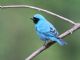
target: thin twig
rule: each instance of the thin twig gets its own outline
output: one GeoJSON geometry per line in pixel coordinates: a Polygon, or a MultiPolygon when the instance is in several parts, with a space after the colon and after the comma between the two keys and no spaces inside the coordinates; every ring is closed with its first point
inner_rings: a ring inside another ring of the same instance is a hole
{"type": "Polygon", "coordinates": [[[74,25],[76,24],[76,23],[67,18],[64,17],[52,12],[44,9],[33,6],[25,5],[7,5],[5,6],[0,6],[0,8],[30,8],[34,9],[45,12],[52,15],[62,19],[74,25]]]}
{"type": "MultiPolygon", "coordinates": [[[[50,42],[45,45],[41,47],[34,52],[28,57],[24,60],[31,60],[38,55],[43,51],[48,48],[56,42],[50,42]]],[[[74,31],[80,28],[80,23],[76,23],[76,25],[75,25],[70,29],[58,36],[61,38],[62,38],[70,34],[74,31]]]]}

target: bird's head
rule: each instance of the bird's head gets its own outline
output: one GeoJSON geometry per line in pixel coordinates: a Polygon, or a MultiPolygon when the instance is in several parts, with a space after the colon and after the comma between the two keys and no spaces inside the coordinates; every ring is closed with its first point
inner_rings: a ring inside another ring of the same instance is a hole
{"type": "Polygon", "coordinates": [[[38,14],[36,14],[30,19],[32,19],[35,24],[36,24],[40,21],[45,20],[45,19],[42,15],[38,14]]]}

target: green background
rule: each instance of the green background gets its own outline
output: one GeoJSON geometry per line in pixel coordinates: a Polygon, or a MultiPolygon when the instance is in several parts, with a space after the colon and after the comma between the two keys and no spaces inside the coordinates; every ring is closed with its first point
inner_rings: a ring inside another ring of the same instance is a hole
{"type": "MultiPolygon", "coordinates": [[[[32,21],[30,19],[34,14],[39,13],[43,15],[52,23],[53,23],[60,33],[61,33],[72,27],[69,23],[67,23],[59,18],[57,18],[53,16],[46,13],[42,12],[27,8],[5,8],[1,9],[0,7],[0,60],[23,60],[27,57],[34,51],[43,45],[44,41],[43,43],[36,34],[34,29],[34,25],[32,21]]],[[[80,0],[0,0],[0,5],[14,5],[18,4],[20,5],[24,4],[31,5],[46,9],[48,10],[56,13],[72,20],[76,22],[80,22],[80,0]]],[[[52,46],[48,49],[43,52],[35,58],[32,60],[80,60],[80,39],[79,41],[80,37],[80,30],[77,30],[77,31],[70,35],[64,38],[65,41],[68,42],[68,45],[64,46],[59,46],[59,44],[56,44],[52,46]]]]}

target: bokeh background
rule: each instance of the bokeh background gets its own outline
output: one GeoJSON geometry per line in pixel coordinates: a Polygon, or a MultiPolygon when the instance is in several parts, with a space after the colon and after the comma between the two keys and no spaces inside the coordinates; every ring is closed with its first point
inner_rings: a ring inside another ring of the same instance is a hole
{"type": "MultiPolygon", "coordinates": [[[[43,43],[36,34],[34,29],[34,25],[32,21],[30,19],[34,14],[39,13],[43,15],[52,23],[53,23],[60,33],[61,33],[72,27],[71,24],[67,23],[59,18],[57,18],[53,16],[46,13],[42,12],[27,8],[5,8],[1,9],[0,7],[0,60],[23,60],[27,57],[34,51],[43,45],[44,41],[43,43]]],[[[31,5],[46,9],[48,10],[56,13],[72,20],[76,22],[80,22],[80,0],[0,0],[0,5],[7,5],[24,4],[31,5]]],[[[64,38],[65,41],[69,43],[68,44],[67,46],[60,46],[57,44],[54,45],[50,47],[50,48],[43,52],[35,58],[32,60],[80,60],[80,30],[77,30],[77,31],[70,35],[64,38]]]]}

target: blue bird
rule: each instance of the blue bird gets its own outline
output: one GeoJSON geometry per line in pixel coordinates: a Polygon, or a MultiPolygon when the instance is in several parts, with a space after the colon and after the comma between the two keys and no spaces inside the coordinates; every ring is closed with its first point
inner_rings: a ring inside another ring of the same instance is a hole
{"type": "Polygon", "coordinates": [[[48,23],[47,19],[40,14],[36,14],[30,19],[32,19],[35,25],[35,29],[41,40],[45,41],[46,42],[50,40],[58,43],[62,46],[66,44],[62,39],[58,37],[59,34],[55,27],[49,22],[48,23]]]}

